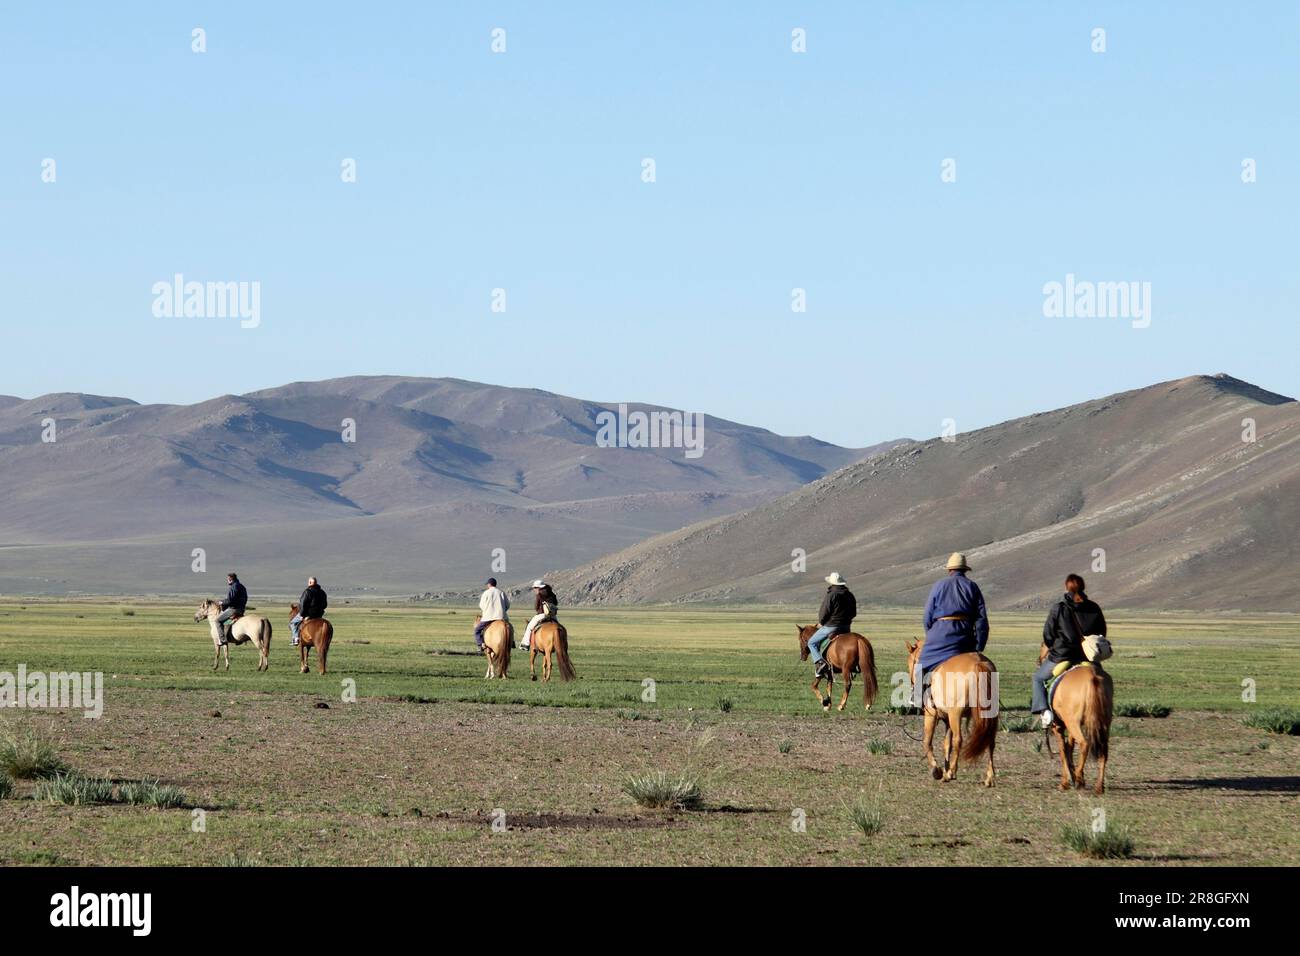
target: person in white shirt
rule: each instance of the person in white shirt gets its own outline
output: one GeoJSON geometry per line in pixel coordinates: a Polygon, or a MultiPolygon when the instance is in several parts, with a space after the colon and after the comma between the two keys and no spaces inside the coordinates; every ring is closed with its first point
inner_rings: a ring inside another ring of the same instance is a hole
{"type": "Polygon", "coordinates": [[[483,647],[483,632],[490,623],[497,621],[508,621],[507,615],[510,605],[509,597],[497,585],[496,578],[488,578],[479,602],[480,619],[474,630],[475,641],[480,652],[483,647]]]}

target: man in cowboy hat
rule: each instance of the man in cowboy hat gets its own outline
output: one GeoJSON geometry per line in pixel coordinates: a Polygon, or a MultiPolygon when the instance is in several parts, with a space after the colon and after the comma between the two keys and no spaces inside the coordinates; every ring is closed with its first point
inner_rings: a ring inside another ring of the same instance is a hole
{"type": "Polygon", "coordinates": [[[828,586],[819,611],[819,628],[808,641],[808,648],[812,657],[816,675],[824,677],[829,675],[829,669],[823,657],[823,647],[837,634],[850,632],[851,624],[857,613],[856,599],[839,573],[833,572],[824,579],[828,586]]]}
{"type": "Polygon", "coordinates": [[[946,563],[947,575],[933,585],[924,613],[925,640],[918,667],[920,672],[913,675],[913,704],[922,706],[924,678],[929,671],[951,657],[971,651],[982,652],[987,644],[989,628],[984,598],[977,584],[965,576],[970,569],[964,553],[954,552],[946,563]]]}

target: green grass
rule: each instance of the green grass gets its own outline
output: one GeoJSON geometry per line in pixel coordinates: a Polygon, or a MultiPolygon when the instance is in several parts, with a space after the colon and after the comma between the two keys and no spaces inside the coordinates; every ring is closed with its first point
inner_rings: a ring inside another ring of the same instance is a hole
{"type": "Polygon", "coordinates": [[[884,815],[882,810],[873,803],[860,800],[851,806],[848,812],[851,823],[863,836],[871,838],[882,830],[884,825],[884,815]]]}
{"type": "Polygon", "coordinates": [[[1032,715],[1027,717],[1019,716],[1003,716],[1000,721],[1000,729],[1010,733],[1027,733],[1042,729],[1042,721],[1037,717],[1032,715]]]}
{"type": "Polygon", "coordinates": [[[867,746],[868,752],[874,755],[887,755],[893,753],[893,744],[889,741],[877,739],[868,740],[867,746]]]}
{"type": "Polygon", "coordinates": [[[67,769],[51,741],[32,726],[10,726],[0,733],[0,771],[17,781],[51,777],[67,769]]]}
{"type": "Polygon", "coordinates": [[[779,742],[777,745],[778,752],[782,754],[789,754],[794,749],[794,745],[793,741],[787,739],[779,742]]]}
{"type": "Polygon", "coordinates": [[[1061,836],[1062,842],[1073,851],[1087,857],[1095,859],[1122,859],[1131,857],[1135,849],[1135,843],[1127,828],[1115,825],[1110,825],[1099,831],[1094,831],[1090,826],[1068,825],[1062,829],[1061,836]]]}
{"type": "Polygon", "coordinates": [[[1265,730],[1273,733],[1294,736],[1300,735],[1300,710],[1291,708],[1271,708],[1250,713],[1243,719],[1245,725],[1252,728],[1265,730]]]}
{"type": "Polygon", "coordinates": [[[623,791],[639,805],[649,809],[697,809],[703,802],[703,793],[696,777],[685,773],[672,777],[662,771],[639,775],[630,775],[623,785],[623,791]]]}
{"type": "Polygon", "coordinates": [[[114,785],[112,781],[104,778],[88,777],[74,772],[61,773],[38,784],[34,793],[34,799],[44,802],[78,806],[111,803],[115,801],[114,785]]]}
{"type": "Polygon", "coordinates": [[[118,798],[121,803],[160,808],[176,808],[188,806],[186,792],[179,787],[163,784],[157,780],[122,781],[118,786],[118,798]]]}
{"type": "Polygon", "coordinates": [[[8,798],[12,795],[14,788],[14,782],[8,775],[0,774],[0,799],[8,798]]]}
{"type": "Polygon", "coordinates": [[[1172,711],[1171,707],[1162,703],[1144,702],[1125,702],[1114,705],[1114,716],[1132,718],[1153,718],[1160,719],[1168,717],[1172,711]]]}

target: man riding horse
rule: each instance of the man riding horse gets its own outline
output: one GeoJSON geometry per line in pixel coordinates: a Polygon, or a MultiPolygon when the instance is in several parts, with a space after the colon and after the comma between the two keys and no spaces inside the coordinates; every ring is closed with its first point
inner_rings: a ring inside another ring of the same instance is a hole
{"type": "Polygon", "coordinates": [[[298,603],[299,611],[289,620],[292,634],[291,646],[298,646],[300,628],[303,621],[323,618],[328,605],[327,595],[319,585],[317,579],[311,575],[307,580],[307,586],[301,595],[298,603]]]}
{"type": "Polygon", "coordinates": [[[227,576],[228,590],[227,596],[219,605],[220,613],[216,619],[216,623],[221,635],[221,644],[227,644],[230,636],[229,623],[236,619],[244,614],[247,606],[248,595],[244,585],[239,581],[236,572],[229,572],[227,576]]]}
{"type": "Polygon", "coordinates": [[[836,635],[851,632],[851,624],[857,613],[856,599],[839,573],[834,571],[823,580],[829,585],[820,607],[818,620],[819,628],[808,641],[808,649],[812,657],[816,676],[823,678],[830,678],[830,669],[824,658],[823,649],[836,635]]]}
{"type": "Polygon", "coordinates": [[[913,681],[913,705],[923,707],[925,675],[950,658],[962,653],[975,652],[982,653],[988,640],[989,627],[984,598],[977,584],[965,576],[970,569],[964,553],[952,553],[946,565],[947,575],[932,587],[923,617],[925,640],[916,673],[910,675],[913,681]]]}

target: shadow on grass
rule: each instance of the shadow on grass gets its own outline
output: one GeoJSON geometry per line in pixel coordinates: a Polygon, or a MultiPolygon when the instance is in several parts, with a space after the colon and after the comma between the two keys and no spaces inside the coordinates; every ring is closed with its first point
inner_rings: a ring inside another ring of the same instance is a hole
{"type": "Polygon", "coordinates": [[[1300,792],[1300,776],[1261,776],[1257,777],[1216,777],[1155,780],[1144,781],[1150,785],[1184,790],[1195,789],[1224,789],[1254,792],[1293,793],[1300,792]]]}

